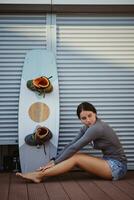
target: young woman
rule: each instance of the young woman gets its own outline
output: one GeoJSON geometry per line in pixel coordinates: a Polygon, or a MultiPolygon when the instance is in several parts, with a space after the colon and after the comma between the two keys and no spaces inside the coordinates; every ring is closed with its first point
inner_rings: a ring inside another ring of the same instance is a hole
{"type": "Polygon", "coordinates": [[[75,139],[66,146],[61,153],[51,160],[47,165],[42,167],[37,171],[24,174],[18,172],[16,175],[34,182],[37,183],[42,182],[45,177],[49,177],[59,175],[69,171],[76,166],[81,168],[88,172],[96,175],[99,177],[110,180],[117,180],[124,177],[127,171],[127,159],[121,144],[117,136],[112,128],[107,124],[97,117],[97,112],[94,106],[88,102],[84,102],[79,105],[77,109],[77,113],[78,117],[84,125],[80,130],[78,134],[75,139]],[[81,153],[79,151],[83,147],[89,143],[91,143],[94,149],[98,149],[102,151],[103,157],[101,158],[92,156],[87,154],[81,153]]]}

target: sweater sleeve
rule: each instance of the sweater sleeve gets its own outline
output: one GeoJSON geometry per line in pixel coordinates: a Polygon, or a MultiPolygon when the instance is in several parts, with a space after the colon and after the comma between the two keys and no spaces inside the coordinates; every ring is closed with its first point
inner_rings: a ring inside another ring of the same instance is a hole
{"type": "Polygon", "coordinates": [[[68,145],[59,156],[55,158],[55,164],[57,164],[67,159],[72,156],[83,147],[89,143],[93,140],[97,139],[97,138],[100,134],[101,133],[100,128],[97,124],[96,122],[96,124],[88,128],[85,132],[80,134],[77,138],[68,145]]]}
{"type": "Polygon", "coordinates": [[[55,164],[56,162],[59,158],[60,157],[62,156],[62,153],[63,155],[67,148],[68,150],[69,146],[70,148],[72,144],[76,143],[76,141],[80,139],[84,133],[87,128],[84,126],[80,129],[80,130],[77,135],[69,144],[65,146],[63,150],[54,158],[51,159],[55,160],[55,164]]]}

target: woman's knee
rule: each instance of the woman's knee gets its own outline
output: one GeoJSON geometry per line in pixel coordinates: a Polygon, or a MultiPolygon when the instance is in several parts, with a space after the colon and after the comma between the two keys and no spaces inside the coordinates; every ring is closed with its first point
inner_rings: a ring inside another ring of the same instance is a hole
{"type": "Polygon", "coordinates": [[[78,166],[84,165],[82,164],[88,161],[88,163],[91,162],[92,163],[93,162],[95,158],[97,159],[99,159],[90,155],[85,153],[80,153],[80,152],[76,154],[75,155],[75,161],[78,166]]]}
{"type": "Polygon", "coordinates": [[[75,153],[72,157],[68,158],[71,159],[72,162],[74,162],[74,164],[79,166],[81,163],[83,159],[84,158],[88,157],[88,160],[91,156],[89,154],[81,153],[82,152],[79,152],[75,153]]]}
{"type": "MultiPolygon", "coordinates": [[[[77,166],[78,164],[79,166],[79,162],[80,163],[82,158],[88,155],[85,154],[80,152],[77,153],[72,156],[72,158],[77,166]]],[[[89,154],[88,157],[90,157],[89,154]]]]}
{"type": "Polygon", "coordinates": [[[69,158],[76,166],[78,163],[79,158],[80,160],[81,153],[75,153],[74,155],[69,158]]]}

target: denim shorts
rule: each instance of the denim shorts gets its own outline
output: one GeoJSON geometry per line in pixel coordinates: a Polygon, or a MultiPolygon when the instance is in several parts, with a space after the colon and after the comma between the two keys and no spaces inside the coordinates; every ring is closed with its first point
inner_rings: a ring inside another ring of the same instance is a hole
{"type": "Polygon", "coordinates": [[[123,163],[117,160],[109,158],[103,157],[104,160],[106,160],[111,169],[112,175],[112,180],[118,180],[124,177],[127,171],[127,164],[125,163],[123,163]]]}

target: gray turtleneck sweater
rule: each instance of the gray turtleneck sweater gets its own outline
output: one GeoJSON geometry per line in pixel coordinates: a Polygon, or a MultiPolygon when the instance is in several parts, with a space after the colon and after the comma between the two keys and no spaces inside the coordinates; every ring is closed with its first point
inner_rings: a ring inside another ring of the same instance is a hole
{"type": "Polygon", "coordinates": [[[84,126],[81,129],[75,139],[66,146],[65,147],[55,158],[54,160],[55,164],[57,164],[67,159],[72,156],[77,152],[83,147],[88,144],[91,143],[94,149],[97,149],[102,151],[104,157],[115,159],[121,162],[126,163],[127,163],[127,159],[125,155],[124,151],[120,142],[116,134],[112,128],[106,123],[97,118],[96,123],[90,127],[84,126]]]}

